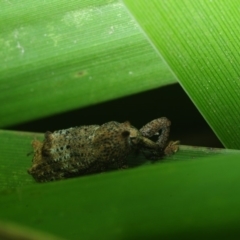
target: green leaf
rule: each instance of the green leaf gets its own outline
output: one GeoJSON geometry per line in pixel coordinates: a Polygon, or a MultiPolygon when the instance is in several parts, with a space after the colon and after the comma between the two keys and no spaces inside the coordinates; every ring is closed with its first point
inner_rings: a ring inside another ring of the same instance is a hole
{"type": "MultiPolygon", "coordinates": [[[[12,189],[19,188],[29,185],[36,184],[31,175],[27,174],[27,169],[31,167],[31,164],[33,156],[33,149],[31,143],[33,139],[43,140],[43,134],[12,131],[0,130],[0,149],[1,153],[0,168],[0,190],[8,190],[12,189]]],[[[180,150],[178,153],[168,157],[160,162],[171,161],[179,161],[192,160],[200,158],[205,158],[209,156],[225,155],[227,156],[236,154],[240,154],[238,150],[234,150],[211,148],[198,147],[184,146],[180,146],[180,150]]],[[[130,167],[135,167],[152,164],[149,160],[146,160],[144,156],[131,156],[129,159],[129,163],[130,167]]]]}
{"type": "MultiPolygon", "coordinates": [[[[36,183],[26,170],[31,166],[32,155],[26,156],[32,151],[31,142],[34,138],[43,139],[43,134],[7,131],[0,130],[0,149],[1,153],[0,166],[0,220],[6,222],[12,222],[68,239],[177,239],[204,239],[230,239],[239,234],[239,166],[239,150],[218,149],[181,146],[178,153],[154,164],[141,157],[129,158],[130,170],[116,171],[43,184],[36,183]]],[[[55,0],[47,2],[41,1],[37,2],[9,0],[2,3],[0,11],[0,54],[2,61],[0,68],[0,125],[4,126],[41,117],[165,85],[175,81],[166,64],[152,48],[143,33],[120,1],[95,0],[77,1],[55,0]]],[[[168,30],[173,34],[168,43],[173,46],[172,56],[164,57],[178,78],[183,75],[189,80],[188,70],[194,55],[184,56],[183,63],[190,63],[177,72],[172,68],[180,62],[175,61],[177,52],[173,43],[176,38],[169,23],[169,29],[163,31],[163,38],[168,30]]],[[[150,2],[144,11],[154,13],[150,2]]],[[[196,80],[197,66],[191,74],[196,80]]],[[[168,17],[178,18],[172,15],[166,10],[168,17]]],[[[170,1],[164,6],[168,7],[174,1],[170,1]]],[[[192,3],[183,2],[188,8],[192,3]]],[[[218,96],[218,91],[214,96],[214,102],[218,96]]],[[[182,6],[173,10],[177,13],[182,6]]],[[[166,47],[165,56],[170,52],[166,47]]],[[[2,233],[0,221],[0,238],[2,233]]],[[[227,133],[226,127],[221,127],[227,133]]],[[[180,45],[176,43],[177,50],[180,45]]]]}
{"type": "Polygon", "coordinates": [[[240,163],[239,161],[240,151],[199,148],[181,146],[180,151],[169,159],[155,164],[120,171],[116,171],[49,183],[41,184],[32,181],[31,176],[27,174],[26,169],[30,164],[30,160],[24,154],[29,147],[30,134],[6,131],[1,131],[0,138],[0,149],[6,149],[6,143],[10,146],[1,156],[1,187],[8,181],[8,188],[1,192],[0,204],[1,206],[0,219],[9,222],[13,222],[68,239],[114,239],[191,239],[204,239],[208,238],[215,239],[229,239],[239,233],[239,207],[240,195],[238,194],[240,177],[239,172],[240,163]],[[9,165],[13,174],[4,171],[2,164],[9,165]],[[15,145],[15,152],[11,151],[15,145]]]}
{"type": "Polygon", "coordinates": [[[18,239],[33,240],[63,240],[61,237],[61,239],[55,236],[51,235],[41,232],[28,228],[22,226],[18,224],[13,224],[12,222],[8,222],[4,221],[5,222],[0,221],[0,239],[3,240],[14,240],[18,239]]]}
{"type": "Polygon", "coordinates": [[[38,137],[39,139],[39,134],[32,133],[18,132],[6,131],[0,130],[0,149],[1,153],[0,168],[0,183],[1,189],[9,189],[23,186],[34,183],[33,179],[27,175],[27,170],[31,163],[31,159],[33,155],[31,154],[33,150],[31,146],[31,142],[34,138],[38,137]]]}
{"type": "Polygon", "coordinates": [[[151,47],[134,20],[130,17],[123,4],[116,0],[89,0],[85,1],[61,0],[44,2],[40,1],[33,3],[29,0],[19,1],[18,0],[2,1],[0,12],[0,57],[2,61],[0,68],[0,126],[2,127],[89,105],[169,84],[176,82],[165,64],[151,47]]]}
{"type": "Polygon", "coordinates": [[[240,148],[240,129],[239,122],[240,88],[239,76],[240,68],[239,64],[240,38],[239,15],[240,2],[236,0],[230,1],[210,1],[206,0],[198,1],[175,1],[141,0],[137,1],[131,0],[123,0],[141,26],[151,42],[156,48],[162,56],[178,79],[181,84],[216,134],[225,146],[229,148],[240,148]]]}

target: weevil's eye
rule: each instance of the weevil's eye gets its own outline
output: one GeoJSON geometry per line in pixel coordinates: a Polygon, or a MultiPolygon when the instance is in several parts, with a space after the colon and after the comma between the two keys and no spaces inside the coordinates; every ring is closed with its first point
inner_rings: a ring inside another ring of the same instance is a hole
{"type": "Polygon", "coordinates": [[[130,134],[130,132],[128,131],[123,131],[122,134],[123,137],[127,138],[130,134]]]}

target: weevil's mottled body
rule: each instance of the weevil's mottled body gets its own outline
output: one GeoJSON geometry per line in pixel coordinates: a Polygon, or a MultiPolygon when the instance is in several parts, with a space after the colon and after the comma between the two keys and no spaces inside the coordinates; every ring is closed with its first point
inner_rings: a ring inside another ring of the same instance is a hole
{"type": "Polygon", "coordinates": [[[148,159],[156,159],[175,152],[178,150],[178,142],[171,142],[166,148],[166,144],[170,129],[170,121],[165,118],[158,118],[147,124],[139,130],[132,126],[128,122],[120,123],[112,121],[101,125],[93,125],[77,127],[53,132],[46,132],[44,142],[34,140],[32,144],[34,149],[33,165],[28,171],[37,181],[44,182],[67,178],[105,171],[109,169],[118,168],[123,168],[126,164],[126,157],[132,152],[142,152],[148,159]],[[148,139],[157,133],[162,130],[161,134],[156,142],[148,139]]]}

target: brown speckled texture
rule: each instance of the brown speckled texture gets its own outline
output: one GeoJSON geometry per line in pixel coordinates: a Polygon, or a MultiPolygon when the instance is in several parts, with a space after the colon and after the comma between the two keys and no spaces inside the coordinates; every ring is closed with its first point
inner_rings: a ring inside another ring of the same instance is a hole
{"type": "Polygon", "coordinates": [[[34,154],[32,167],[27,171],[39,182],[44,182],[79,176],[94,173],[106,171],[110,169],[118,169],[127,167],[126,160],[127,156],[132,152],[142,152],[148,159],[157,159],[175,152],[178,150],[178,142],[171,142],[166,146],[167,141],[170,129],[170,121],[166,118],[158,118],[147,124],[139,130],[132,126],[128,122],[120,123],[113,121],[100,125],[94,125],[84,126],[66,129],[53,132],[46,132],[43,143],[37,140],[32,141],[32,145],[34,149],[34,154]],[[149,139],[154,135],[158,135],[161,129],[161,134],[156,142],[149,139]]]}

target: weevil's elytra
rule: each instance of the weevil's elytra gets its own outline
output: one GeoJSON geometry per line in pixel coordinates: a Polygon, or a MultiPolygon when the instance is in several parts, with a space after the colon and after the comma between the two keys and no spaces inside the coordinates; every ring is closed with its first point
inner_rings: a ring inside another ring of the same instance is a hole
{"type": "Polygon", "coordinates": [[[133,152],[140,152],[144,154],[147,159],[158,159],[166,155],[172,154],[178,150],[178,142],[171,142],[167,145],[170,128],[170,122],[167,118],[163,117],[154,120],[145,125],[139,130],[134,127],[128,122],[120,123],[113,121],[100,125],[93,125],[76,127],[52,132],[46,132],[44,141],[42,142],[35,140],[31,143],[34,149],[34,154],[32,166],[28,171],[38,182],[44,182],[51,181],[105,171],[115,168],[116,169],[125,168],[127,164],[126,159],[129,154],[133,152]],[[155,135],[158,135],[161,129],[161,133],[155,143],[150,138],[155,135]]]}

